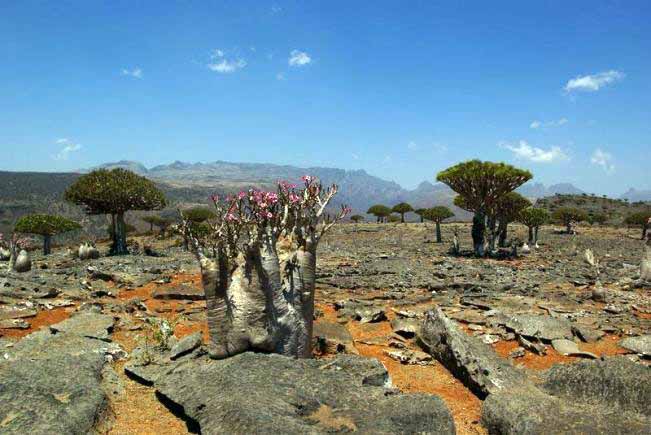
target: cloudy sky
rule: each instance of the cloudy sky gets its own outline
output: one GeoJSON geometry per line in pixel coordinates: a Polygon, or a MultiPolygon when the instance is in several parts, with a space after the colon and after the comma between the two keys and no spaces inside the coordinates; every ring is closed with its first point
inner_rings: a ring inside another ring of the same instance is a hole
{"type": "Polygon", "coordinates": [[[442,2],[256,1],[195,2],[43,1],[0,2],[0,170],[68,170],[121,159],[139,160],[148,166],[175,161],[209,161],[218,160],[358,168],[409,187],[434,178],[437,171],[464,159],[503,160],[534,171],[535,180],[547,183],[570,182],[590,192],[618,194],[630,187],[650,189],[649,160],[651,145],[651,1],[442,2]]]}

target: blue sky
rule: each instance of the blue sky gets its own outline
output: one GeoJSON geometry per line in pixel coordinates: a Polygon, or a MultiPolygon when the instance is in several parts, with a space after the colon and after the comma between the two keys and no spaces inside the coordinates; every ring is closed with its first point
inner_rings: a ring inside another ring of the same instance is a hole
{"type": "Polygon", "coordinates": [[[437,171],[464,159],[502,160],[533,170],[536,182],[570,182],[590,192],[618,194],[630,187],[651,189],[648,173],[651,133],[651,1],[434,2],[244,1],[203,2],[143,1],[36,1],[0,2],[0,170],[68,170],[121,159],[139,160],[148,166],[175,161],[241,161],[362,169],[410,188],[425,180],[433,181],[437,171]]]}

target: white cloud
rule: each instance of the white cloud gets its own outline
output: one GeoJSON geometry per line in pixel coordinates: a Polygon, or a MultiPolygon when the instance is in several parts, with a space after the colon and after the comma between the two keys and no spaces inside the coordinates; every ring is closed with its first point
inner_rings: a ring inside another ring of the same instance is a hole
{"type": "Polygon", "coordinates": [[[580,91],[591,92],[597,91],[606,85],[615,83],[624,79],[625,75],[624,73],[614,70],[609,70],[611,71],[601,72],[596,74],[583,76],[578,76],[575,78],[568,81],[564,88],[566,92],[580,91]]]}
{"type": "Polygon", "coordinates": [[[282,81],[286,79],[285,74],[283,73],[277,73],[276,75],[276,79],[280,81],[282,81]]]}
{"type": "Polygon", "coordinates": [[[419,149],[419,146],[414,142],[412,141],[407,144],[407,148],[412,151],[415,151],[419,149]]]}
{"type": "Polygon", "coordinates": [[[247,66],[247,61],[239,57],[230,59],[226,57],[226,52],[220,49],[214,49],[210,57],[214,61],[206,66],[212,71],[219,72],[217,73],[227,74],[235,72],[247,66]]]}
{"type": "Polygon", "coordinates": [[[355,153],[352,153],[351,155],[352,159],[357,160],[361,159],[360,158],[359,154],[355,153]]]}
{"type": "Polygon", "coordinates": [[[538,120],[534,120],[530,125],[529,127],[532,129],[536,129],[550,127],[556,127],[561,126],[569,122],[567,118],[561,118],[557,120],[548,121],[544,122],[538,120]]]}
{"type": "Polygon", "coordinates": [[[59,160],[67,160],[70,153],[78,151],[82,148],[82,145],[75,143],[71,142],[68,138],[61,138],[56,140],[56,143],[60,145],[65,145],[52,159],[59,160]]]}
{"type": "Polygon", "coordinates": [[[611,154],[599,148],[597,148],[593,153],[591,157],[591,163],[602,167],[607,174],[611,174],[615,171],[615,167],[612,162],[613,158],[611,154]]]}
{"type": "Polygon", "coordinates": [[[288,64],[291,66],[296,66],[298,67],[307,65],[311,63],[312,61],[311,57],[305,52],[297,50],[292,50],[289,57],[288,64]]]}
{"type": "Polygon", "coordinates": [[[121,71],[121,75],[125,76],[129,76],[135,78],[140,79],[143,77],[142,70],[139,68],[134,68],[133,70],[123,69],[121,71]]]}
{"type": "Polygon", "coordinates": [[[541,148],[531,146],[525,140],[520,140],[517,145],[514,145],[506,143],[501,143],[500,146],[511,151],[517,159],[520,159],[538,163],[550,163],[562,160],[567,160],[568,158],[567,154],[558,146],[553,146],[546,150],[541,148]]]}
{"type": "Polygon", "coordinates": [[[271,11],[273,14],[277,14],[281,12],[282,12],[282,7],[279,6],[275,4],[271,6],[271,11]]]}
{"type": "Polygon", "coordinates": [[[231,73],[243,68],[247,65],[246,61],[242,59],[236,59],[230,60],[224,59],[216,63],[208,64],[208,68],[213,71],[224,74],[231,73]]]}

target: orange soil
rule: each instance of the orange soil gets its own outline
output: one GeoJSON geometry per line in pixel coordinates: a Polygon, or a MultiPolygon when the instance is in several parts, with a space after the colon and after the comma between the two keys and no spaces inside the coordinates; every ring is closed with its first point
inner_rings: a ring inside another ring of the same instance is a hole
{"type": "Polygon", "coordinates": [[[30,327],[26,329],[3,329],[0,334],[2,336],[19,339],[42,328],[58,323],[68,318],[75,309],[74,305],[69,307],[61,307],[50,310],[45,310],[39,311],[34,317],[22,319],[29,323],[30,327]]]}
{"type": "MultiPolygon", "coordinates": [[[[529,369],[536,370],[545,370],[558,363],[570,363],[579,361],[581,357],[564,356],[555,351],[551,346],[547,346],[547,354],[542,356],[526,351],[524,356],[513,360],[514,365],[521,365],[529,369]]],[[[579,343],[579,350],[593,353],[598,356],[612,356],[626,353],[625,349],[618,346],[619,336],[605,336],[599,341],[595,343],[579,343]]],[[[492,345],[496,352],[503,357],[508,358],[510,352],[520,345],[515,341],[501,341],[492,345]]]]}
{"type": "MultiPolygon", "coordinates": [[[[378,359],[383,363],[390,375],[394,386],[402,391],[407,392],[435,394],[442,398],[452,413],[458,434],[485,434],[486,432],[479,424],[481,409],[481,401],[439,363],[435,361],[426,366],[402,364],[386,355],[385,350],[393,349],[386,345],[370,345],[359,342],[379,337],[385,337],[393,334],[389,321],[363,324],[358,322],[348,322],[347,326],[355,342],[355,346],[361,355],[378,359]]],[[[324,313],[324,319],[330,321],[336,321],[336,313],[331,304],[321,304],[317,307],[324,313]]],[[[394,315],[390,308],[386,307],[387,316],[391,319],[394,315]]],[[[417,349],[417,346],[409,344],[408,348],[417,349]]]]}

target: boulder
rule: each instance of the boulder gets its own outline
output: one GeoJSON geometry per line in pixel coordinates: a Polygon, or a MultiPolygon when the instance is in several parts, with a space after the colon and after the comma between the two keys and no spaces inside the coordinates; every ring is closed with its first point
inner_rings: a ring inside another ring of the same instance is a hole
{"type": "Polygon", "coordinates": [[[21,273],[27,272],[31,270],[32,263],[28,252],[24,250],[21,250],[16,259],[13,267],[14,271],[21,273]]]}
{"type": "Polygon", "coordinates": [[[424,343],[433,357],[439,361],[459,379],[466,386],[481,398],[498,391],[506,390],[529,383],[525,373],[514,367],[506,360],[499,357],[490,346],[471,336],[462,331],[455,323],[446,316],[439,307],[434,310],[427,312],[421,330],[420,340],[424,343]]]}
{"type": "Polygon", "coordinates": [[[49,328],[53,334],[61,333],[72,334],[105,341],[109,339],[109,336],[112,331],[114,324],[114,318],[110,316],[91,312],[80,312],[57,324],[53,325],[49,328]]]}
{"type": "Polygon", "coordinates": [[[338,323],[323,321],[315,321],[313,328],[313,345],[314,349],[321,353],[328,354],[342,353],[355,354],[359,354],[354,345],[353,339],[350,333],[346,327],[338,323]]]}
{"type": "Polygon", "coordinates": [[[550,342],[555,339],[570,339],[573,337],[571,324],[568,320],[560,318],[555,318],[543,315],[525,314],[510,316],[504,324],[505,327],[519,335],[530,338],[535,338],[550,342]]]}
{"type": "Polygon", "coordinates": [[[169,286],[157,288],[153,293],[153,297],[157,299],[162,299],[166,300],[170,299],[179,300],[201,300],[205,299],[205,294],[202,288],[186,284],[181,284],[174,286],[169,286]]]}
{"type": "Polygon", "coordinates": [[[444,402],[438,396],[423,394],[391,394],[384,386],[389,376],[380,361],[349,355],[340,356],[328,361],[290,358],[278,355],[244,353],[222,360],[211,360],[206,357],[188,360],[176,365],[160,375],[155,382],[158,396],[169,406],[182,413],[191,428],[203,434],[244,433],[322,434],[336,432],[353,432],[381,434],[398,433],[422,433],[455,434],[454,421],[444,402]]]}
{"type": "Polygon", "coordinates": [[[633,352],[641,355],[647,357],[651,357],[651,334],[647,335],[643,335],[634,337],[629,337],[624,339],[620,341],[619,345],[624,348],[633,352]]]}
{"type": "Polygon", "coordinates": [[[543,374],[543,381],[539,388],[527,385],[490,394],[483,404],[481,421],[489,433],[509,434],[614,433],[647,434],[651,423],[651,403],[648,399],[651,395],[651,370],[621,357],[571,364],[558,364],[543,374]]]}
{"type": "Polygon", "coordinates": [[[191,352],[201,346],[202,342],[202,332],[195,332],[195,333],[185,336],[174,345],[172,347],[170,354],[170,359],[174,360],[191,352]]]}
{"type": "Polygon", "coordinates": [[[107,362],[120,351],[119,346],[73,333],[68,333],[60,329],[55,335],[48,328],[29,335],[9,348],[3,349],[4,357],[0,359],[0,433],[5,434],[82,434],[95,433],[108,411],[108,399],[102,384],[102,374],[107,362]]]}
{"type": "Polygon", "coordinates": [[[391,326],[393,331],[398,334],[406,338],[411,338],[415,336],[419,331],[420,327],[420,321],[416,319],[412,318],[404,318],[398,317],[391,321],[391,326]]]}

